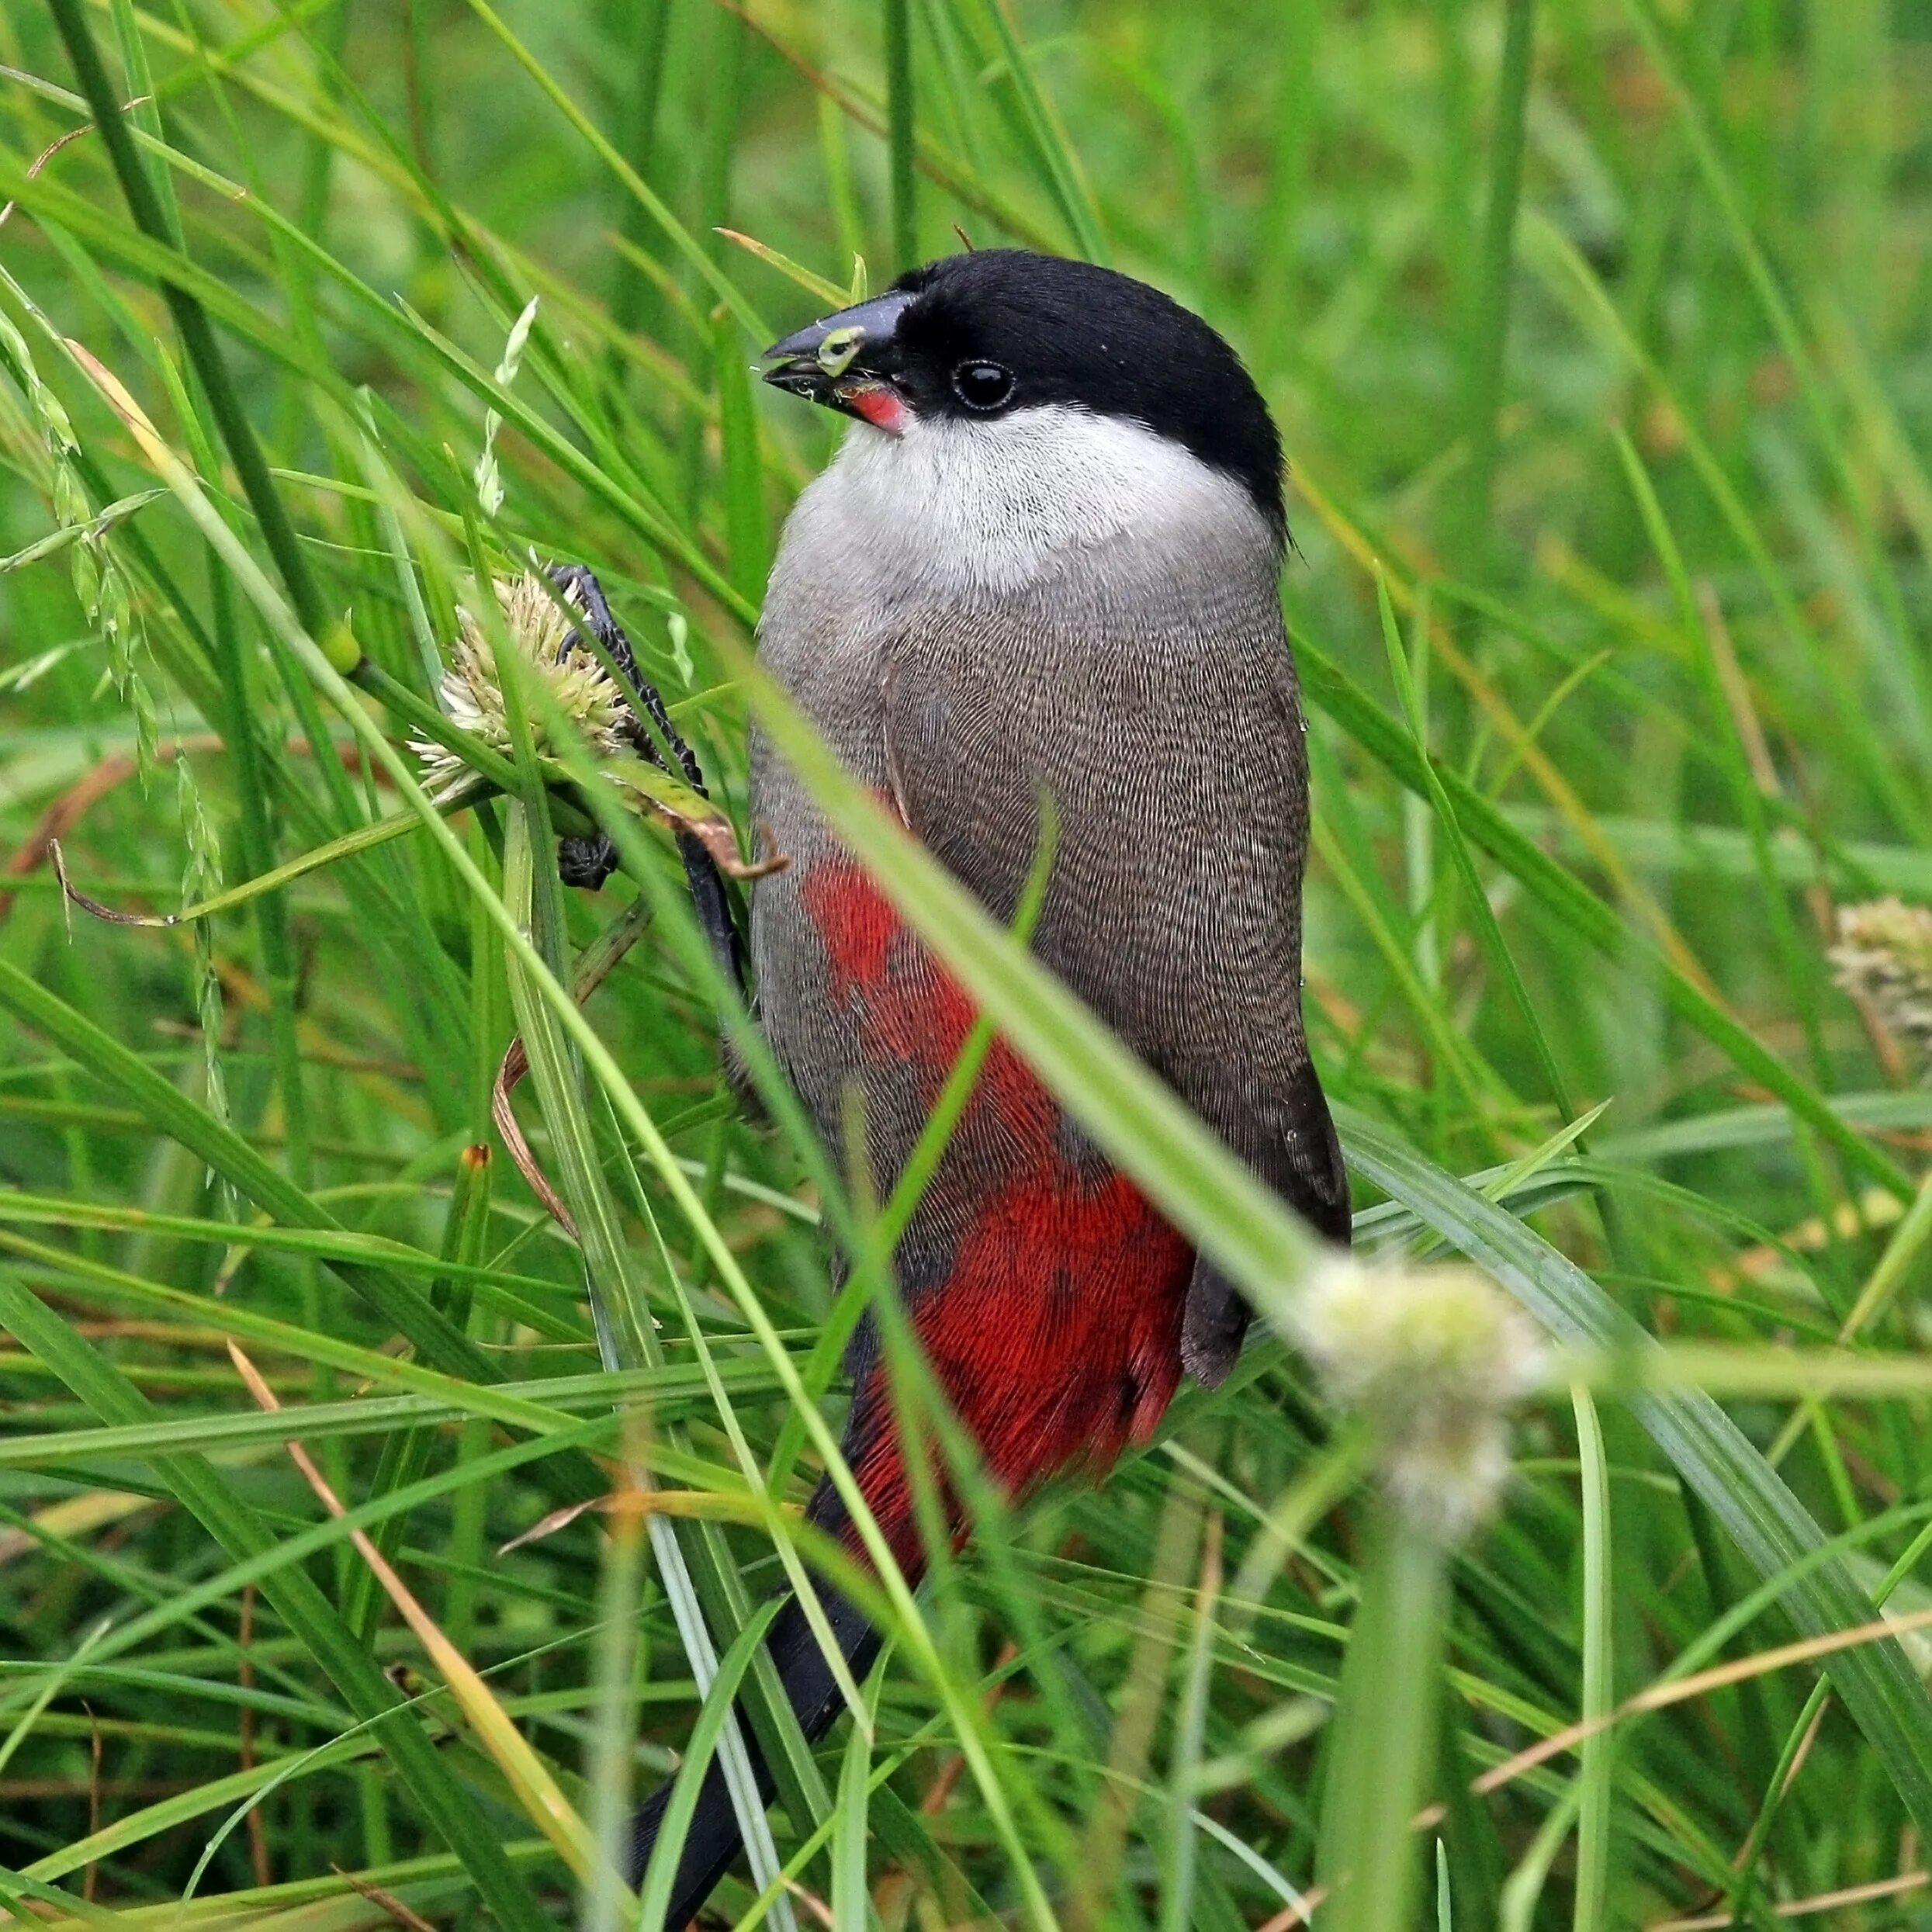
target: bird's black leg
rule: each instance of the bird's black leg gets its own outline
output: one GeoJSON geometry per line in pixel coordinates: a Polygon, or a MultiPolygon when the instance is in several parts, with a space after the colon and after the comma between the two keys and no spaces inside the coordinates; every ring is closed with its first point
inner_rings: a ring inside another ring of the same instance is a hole
{"type": "MultiPolygon", "coordinates": [[[[618,671],[635,711],[628,736],[639,754],[667,770],[666,750],[676,762],[677,774],[701,796],[708,797],[700,766],[692,750],[673,724],[660,692],[639,670],[633,646],[612,614],[594,573],[580,564],[552,566],[549,576],[618,671]],[[649,726],[662,738],[663,750],[649,726]]],[[[718,966],[742,995],[747,990],[743,944],[722,874],[701,842],[688,833],[679,833],[677,841],[698,923],[718,966]]],[[[597,834],[559,840],[559,868],[566,884],[594,888],[601,885],[618,864],[615,847],[608,836],[597,834]]]]}

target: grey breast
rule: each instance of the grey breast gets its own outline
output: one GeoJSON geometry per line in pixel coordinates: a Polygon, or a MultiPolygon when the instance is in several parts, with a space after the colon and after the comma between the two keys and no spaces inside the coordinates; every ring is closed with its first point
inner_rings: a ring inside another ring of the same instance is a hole
{"type": "MultiPolygon", "coordinates": [[[[1240,1116],[1245,1094],[1284,1088],[1305,1063],[1299,1002],[1300,882],[1306,833],[1305,755],[1295,684],[1268,558],[1231,535],[1160,553],[1123,538],[1083,552],[1051,578],[997,594],[934,601],[908,586],[867,580],[865,564],[795,517],[767,601],[760,655],[858,777],[889,792],[921,840],[1002,919],[1011,918],[1041,836],[1043,798],[1051,798],[1057,838],[1051,887],[1034,943],[1040,957],[1217,1126],[1240,1116]]],[[[757,892],[753,946],[768,1031],[823,1130],[836,1132],[841,1089],[860,1068],[853,1016],[826,1008],[823,957],[798,897],[804,872],[827,851],[831,837],[798,781],[762,740],[754,740],[753,810],[794,864],[757,892]]]]}

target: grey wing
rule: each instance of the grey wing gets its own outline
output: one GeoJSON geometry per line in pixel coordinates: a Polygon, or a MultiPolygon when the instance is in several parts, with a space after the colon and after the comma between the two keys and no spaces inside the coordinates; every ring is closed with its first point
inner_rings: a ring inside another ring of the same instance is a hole
{"type": "MultiPolygon", "coordinates": [[[[1348,1240],[1349,1198],[1339,1149],[1305,1040],[1300,1005],[1300,894],[1307,825],[1306,753],[1292,664],[1270,585],[1267,597],[1148,627],[1141,610],[1134,635],[1098,635],[1038,608],[931,620],[907,632],[892,653],[885,702],[887,770],[909,827],[1001,919],[1011,918],[1040,838],[1042,793],[1051,798],[1058,831],[1053,871],[1034,940],[1036,952],[1149,1063],[1253,1170],[1331,1239],[1348,1240]]],[[[1231,1367],[1248,1321],[1248,1307],[1231,1283],[1203,1261],[1191,1286],[1182,1351],[1188,1369],[1211,1386],[1231,1367]]]]}

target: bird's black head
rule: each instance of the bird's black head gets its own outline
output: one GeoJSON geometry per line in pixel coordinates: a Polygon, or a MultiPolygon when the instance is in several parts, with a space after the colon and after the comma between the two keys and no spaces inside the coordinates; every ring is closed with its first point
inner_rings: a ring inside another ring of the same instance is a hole
{"type": "Polygon", "coordinates": [[[1041,405],[1068,406],[1139,422],[1240,483],[1278,532],[1283,525],[1279,439],[1265,404],[1238,356],[1214,329],[1163,293],[1126,275],[1085,263],[1015,250],[995,250],[950,256],[905,274],[885,293],[810,325],[767,350],[765,380],[898,435],[914,419],[990,420],[1041,405]]]}

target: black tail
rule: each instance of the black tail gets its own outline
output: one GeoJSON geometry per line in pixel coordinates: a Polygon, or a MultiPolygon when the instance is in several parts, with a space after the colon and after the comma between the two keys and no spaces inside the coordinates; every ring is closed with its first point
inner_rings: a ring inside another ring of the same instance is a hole
{"type": "MultiPolygon", "coordinates": [[[[742,1846],[739,1830],[721,1768],[715,1757],[705,1772],[693,1819],[681,1853],[664,1925],[677,1932],[698,1913],[736,1859],[742,1846]]],[[[805,1738],[815,1742],[831,1726],[843,1702],[827,1662],[795,1598],[778,1612],[766,1642],[805,1738]]],[[[863,1679],[878,1653],[880,1636],[847,1600],[820,1583],[819,1596],[840,1650],[857,1678],[863,1679]]],[[[642,1882],[673,1787],[668,1782],[640,1808],[634,1818],[628,1877],[634,1885],[642,1882]]],[[[740,1703],[737,1711],[762,1803],[769,1803],[774,1795],[774,1782],[740,1703]]]]}

